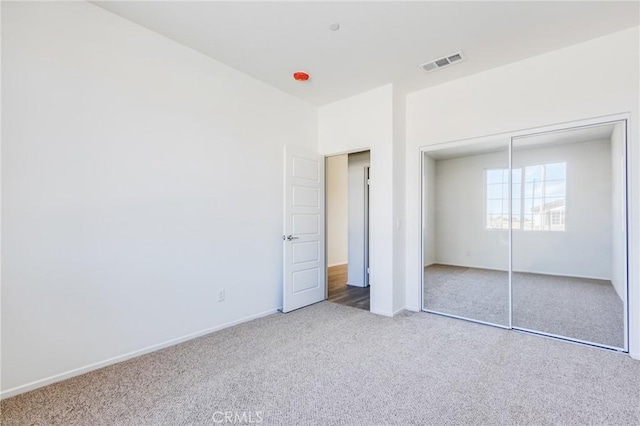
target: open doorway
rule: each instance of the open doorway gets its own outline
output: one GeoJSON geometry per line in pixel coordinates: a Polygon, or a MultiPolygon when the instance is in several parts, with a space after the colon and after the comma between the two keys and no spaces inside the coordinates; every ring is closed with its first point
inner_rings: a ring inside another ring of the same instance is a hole
{"type": "Polygon", "coordinates": [[[369,189],[370,151],[359,152],[326,157],[326,216],[327,278],[327,300],[370,311],[369,263],[369,189]]]}

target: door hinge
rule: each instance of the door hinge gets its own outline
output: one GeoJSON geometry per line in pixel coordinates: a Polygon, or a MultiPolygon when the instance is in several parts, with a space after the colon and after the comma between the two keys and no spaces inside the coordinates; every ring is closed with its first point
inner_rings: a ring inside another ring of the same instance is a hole
{"type": "Polygon", "coordinates": [[[367,181],[367,185],[370,185],[370,180],[368,177],[367,181]]]}
{"type": "Polygon", "coordinates": [[[367,274],[370,274],[370,269],[368,266],[366,270],[367,274]]]}

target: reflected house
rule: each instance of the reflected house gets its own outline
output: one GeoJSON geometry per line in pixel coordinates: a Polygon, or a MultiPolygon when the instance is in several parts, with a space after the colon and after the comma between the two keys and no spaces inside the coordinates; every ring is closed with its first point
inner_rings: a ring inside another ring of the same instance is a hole
{"type": "MultiPolygon", "coordinates": [[[[509,229],[509,217],[505,215],[489,215],[486,228],[491,229],[509,229]]],[[[514,228],[516,228],[516,223],[517,221],[514,215],[514,228]]]]}
{"type": "Polygon", "coordinates": [[[514,230],[535,231],[565,231],[566,161],[559,162],[529,165],[524,167],[513,168],[510,181],[508,169],[487,169],[485,173],[485,197],[486,229],[509,229],[510,224],[514,230]],[[511,183],[511,193],[508,192],[511,183]]]}
{"type": "Polygon", "coordinates": [[[564,198],[545,203],[538,206],[534,206],[531,210],[531,214],[525,215],[524,222],[524,229],[535,230],[565,231],[565,216],[566,202],[564,198]]]}

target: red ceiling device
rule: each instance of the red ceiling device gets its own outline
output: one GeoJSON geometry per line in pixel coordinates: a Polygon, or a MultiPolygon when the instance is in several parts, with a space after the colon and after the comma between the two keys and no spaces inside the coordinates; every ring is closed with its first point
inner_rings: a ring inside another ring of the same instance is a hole
{"type": "Polygon", "coordinates": [[[302,82],[309,80],[309,74],[305,72],[299,71],[293,74],[294,79],[297,81],[304,81],[302,82]]]}

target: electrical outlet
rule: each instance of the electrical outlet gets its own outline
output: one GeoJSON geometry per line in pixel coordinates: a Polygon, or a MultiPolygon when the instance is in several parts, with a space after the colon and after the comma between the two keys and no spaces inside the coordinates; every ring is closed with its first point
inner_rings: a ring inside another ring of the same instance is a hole
{"type": "Polygon", "coordinates": [[[221,302],[225,300],[225,289],[219,289],[218,292],[218,302],[221,302]]]}

